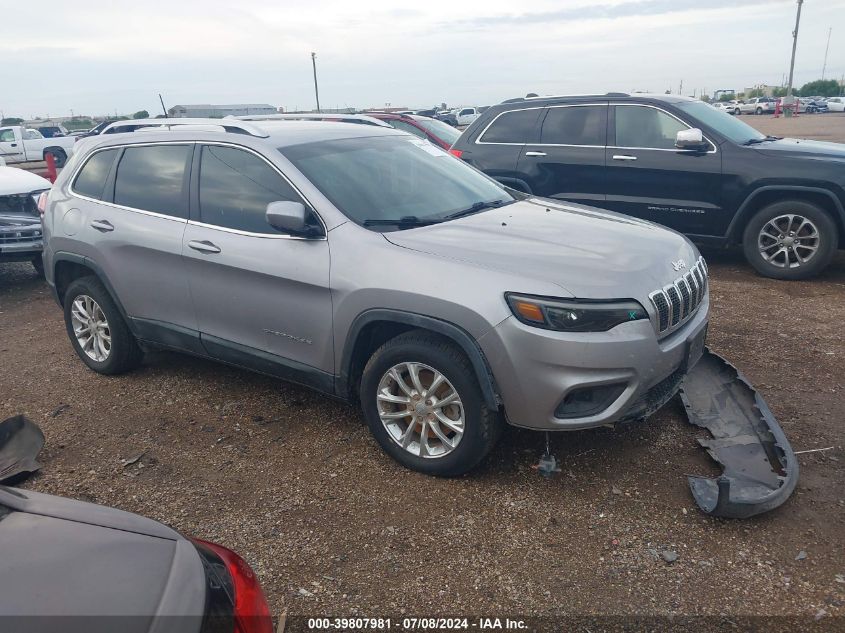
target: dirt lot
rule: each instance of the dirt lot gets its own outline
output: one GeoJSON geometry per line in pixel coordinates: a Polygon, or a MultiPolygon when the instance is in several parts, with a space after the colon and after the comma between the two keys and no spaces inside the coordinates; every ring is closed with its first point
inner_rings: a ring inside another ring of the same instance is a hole
{"type": "MultiPolygon", "coordinates": [[[[510,429],[490,460],[468,478],[440,481],[404,470],[384,456],[366,430],[357,411],[300,388],[257,375],[174,354],[151,354],[138,372],[110,379],[86,370],[68,343],[59,309],[28,265],[0,266],[0,419],[23,412],[41,425],[47,437],[42,471],[23,487],[114,506],[153,517],[181,531],[220,542],[242,553],[258,572],[274,611],[301,615],[448,616],[656,615],[801,616],[828,629],[845,626],[845,459],[843,448],[845,351],[845,254],[841,253],[822,279],[791,284],[761,279],[735,253],[707,252],[712,278],[711,347],[741,368],[766,398],[796,450],[835,447],[829,451],[800,455],[801,479],[793,497],[777,511],[748,521],[715,520],[702,515],[691,498],[684,474],[717,472],[695,441],[703,435],[685,423],[680,405],[674,401],[643,425],[553,436],[553,450],[564,466],[555,479],[543,480],[531,467],[540,455],[542,435],[510,429]],[[679,560],[670,564],[652,555],[651,549],[676,551],[679,560]],[[120,461],[144,453],[138,462],[125,468],[120,461]]],[[[830,115],[791,119],[742,118],[779,136],[835,119],[845,141],[845,117],[830,115]]]]}

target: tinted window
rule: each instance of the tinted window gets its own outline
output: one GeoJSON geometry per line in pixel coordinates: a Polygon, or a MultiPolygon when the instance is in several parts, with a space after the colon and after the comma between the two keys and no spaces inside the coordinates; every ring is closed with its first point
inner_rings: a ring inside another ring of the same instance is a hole
{"type": "Polygon", "coordinates": [[[480,140],[489,143],[518,143],[523,144],[529,141],[541,109],[530,109],[507,112],[500,115],[484,133],[480,140]]]}
{"type": "Polygon", "coordinates": [[[549,109],[542,126],[540,142],[544,144],[591,145],[604,146],[606,137],[606,106],[573,106],[569,107],[558,107],[549,109]]]}
{"type": "Polygon", "coordinates": [[[398,120],[387,120],[388,124],[389,124],[396,129],[410,133],[422,138],[427,138],[424,132],[416,127],[404,121],[398,120]]]}
{"type": "Polygon", "coordinates": [[[293,188],[264,160],[249,152],[235,148],[215,146],[203,146],[200,168],[199,189],[200,218],[202,222],[228,228],[257,233],[278,233],[266,220],[267,204],[276,201],[302,201],[293,188]]]}
{"type": "Polygon", "coordinates": [[[686,125],[666,113],[655,108],[639,106],[617,106],[615,111],[616,123],[616,146],[621,147],[667,149],[675,149],[676,136],[678,131],[688,129],[686,125]]]}
{"type": "Polygon", "coordinates": [[[115,157],[119,150],[117,149],[112,149],[95,153],[86,163],[77,176],[73,186],[74,192],[98,200],[103,199],[103,195],[106,182],[115,157]]]}
{"type": "Polygon", "coordinates": [[[192,147],[188,145],[160,145],[158,146],[136,147],[126,148],[118,166],[115,185],[114,202],[120,205],[180,217],[187,217],[183,185],[186,162],[192,147]]]}

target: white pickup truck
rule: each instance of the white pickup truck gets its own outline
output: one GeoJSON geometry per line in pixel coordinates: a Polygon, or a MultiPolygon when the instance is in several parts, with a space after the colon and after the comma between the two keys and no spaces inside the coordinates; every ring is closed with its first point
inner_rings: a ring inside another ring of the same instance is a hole
{"type": "Polygon", "coordinates": [[[19,126],[2,126],[0,130],[0,155],[4,160],[6,164],[46,160],[47,154],[52,154],[57,167],[63,167],[72,152],[76,137],[64,137],[44,138],[38,131],[19,126]]]}

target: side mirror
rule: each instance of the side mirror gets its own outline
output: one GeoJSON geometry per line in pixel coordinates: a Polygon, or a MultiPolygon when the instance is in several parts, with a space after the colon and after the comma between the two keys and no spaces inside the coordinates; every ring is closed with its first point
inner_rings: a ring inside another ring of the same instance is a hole
{"type": "Polygon", "coordinates": [[[276,201],[268,204],[266,214],[266,218],[269,225],[278,230],[292,234],[301,235],[308,233],[309,229],[307,222],[307,212],[305,207],[301,202],[285,201],[276,201]]]}
{"type": "Polygon", "coordinates": [[[706,148],[707,144],[704,140],[703,135],[701,130],[697,128],[690,128],[692,129],[681,130],[677,133],[675,146],[679,149],[688,150],[702,150],[706,148]]]}

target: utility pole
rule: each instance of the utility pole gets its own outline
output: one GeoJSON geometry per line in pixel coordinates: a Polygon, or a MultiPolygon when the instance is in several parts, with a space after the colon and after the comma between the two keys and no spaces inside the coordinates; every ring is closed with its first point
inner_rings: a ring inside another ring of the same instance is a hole
{"type": "Polygon", "coordinates": [[[827,41],[825,52],[823,67],[821,77],[822,80],[824,80],[828,55],[830,39],[832,31],[832,27],[829,27],[829,31],[827,41]]]}
{"type": "Polygon", "coordinates": [[[317,112],[320,113],[321,111],[319,100],[319,96],[317,79],[316,66],[316,53],[312,52],[311,54],[313,71],[315,92],[316,102],[317,108],[317,112]]]}
{"type": "Polygon", "coordinates": [[[787,96],[791,96],[793,87],[793,76],[799,26],[802,5],[804,0],[797,0],[797,11],[795,27],[793,33],[793,42],[788,82],[787,91],[787,96]]]}

